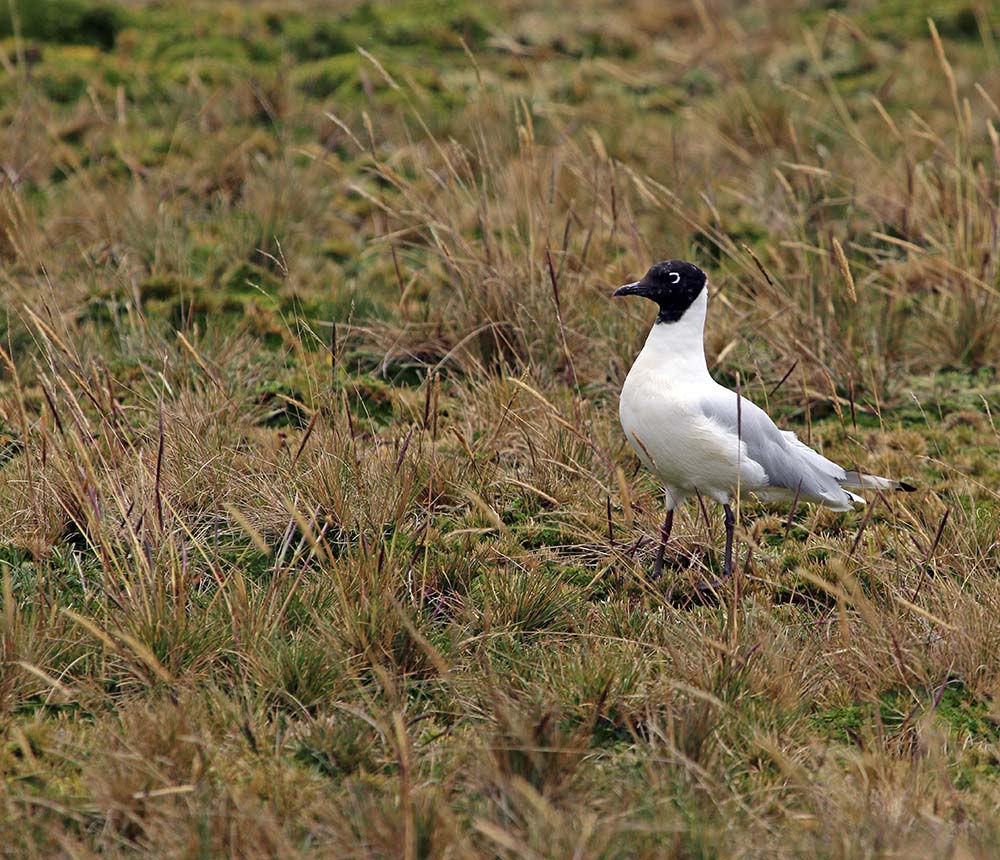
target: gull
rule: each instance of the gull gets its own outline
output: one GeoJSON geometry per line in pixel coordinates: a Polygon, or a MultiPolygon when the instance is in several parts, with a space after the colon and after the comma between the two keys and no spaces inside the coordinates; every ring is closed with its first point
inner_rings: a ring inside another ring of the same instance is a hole
{"type": "Polygon", "coordinates": [[[641,280],[618,287],[613,297],[640,296],[657,303],[659,310],[655,323],[626,378],[620,395],[619,416],[625,435],[642,463],[662,482],[665,491],[666,513],[653,573],[655,579],[662,574],[664,551],[673,525],[673,511],[694,493],[709,497],[724,507],[726,535],[723,581],[733,573],[732,554],[735,518],[729,502],[741,491],[749,491],[765,502],[789,502],[794,506],[800,500],[822,505],[841,512],[866,501],[850,490],[915,490],[907,483],[845,469],[799,441],[793,432],[780,430],[761,407],[713,380],[706,365],[703,336],[707,309],[707,275],[696,265],[676,259],[654,264],[641,280]]]}

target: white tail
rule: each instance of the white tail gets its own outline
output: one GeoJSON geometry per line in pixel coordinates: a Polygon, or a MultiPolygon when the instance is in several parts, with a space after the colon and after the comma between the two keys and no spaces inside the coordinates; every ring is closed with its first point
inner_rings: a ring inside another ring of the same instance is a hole
{"type": "Polygon", "coordinates": [[[845,488],[858,489],[889,490],[911,492],[917,488],[907,483],[882,477],[862,474],[854,470],[846,472],[845,477],[841,483],[845,488]]]}

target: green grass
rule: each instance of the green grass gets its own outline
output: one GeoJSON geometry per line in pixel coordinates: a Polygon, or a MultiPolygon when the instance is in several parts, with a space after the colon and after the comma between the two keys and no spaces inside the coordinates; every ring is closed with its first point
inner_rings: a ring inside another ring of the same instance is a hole
{"type": "Polygon", "coordinates": [[[386,858],[993,857],[1000,829],[998,574],[1000,567],[1000,291],[997,13],[980,3],[708,3],[342,2],[13,2],[0,7],[0,834],[4,857],[329,857],[386,858]],[[740,504],[738,589],[726,587],[717,606],[684,604],[694,584],[720,570],[721,515],[693,504],[679,511],[665,579],[649,582],[662,493],[629,452],[617,421],[617,391],[649,325],[648,308],[609,302],[611,289],[665,256],[695,259],[712,278],[707,348],[711,368],[832,458],[919,484],[919,493],[870,499],[872,515],[740,504]]]}

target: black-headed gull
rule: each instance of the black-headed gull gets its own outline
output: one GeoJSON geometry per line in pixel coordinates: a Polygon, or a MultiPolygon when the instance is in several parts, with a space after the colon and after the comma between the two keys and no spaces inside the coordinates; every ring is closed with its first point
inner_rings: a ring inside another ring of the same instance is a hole
{"type": "Polygon", "coordinates": [[[651,300],[659,306],[658,316],[624,383],[620,398],[620,419],[627,438],[642,462],[665,486],[666,514],[653,576],[662,574],[664,549],[671,530],[674,510],[690,495],[700,493],[724,505],[726,533],[724,577],[732,575],[732,549],[735,518],[729,502],[740,491],[749,491],[765,501],[807,501],[844,511],[865,500],[850,490],[914,490],[903,482],[845,469],[799,441],[794,433],[780,430],[759,406],[712,380],[705,361],[703,336],[707,306],[707,276],[699,267],[684,261],[670,260],[654,264],[641,280],[617,288],[613,296],[640,296],[651,300]]]}

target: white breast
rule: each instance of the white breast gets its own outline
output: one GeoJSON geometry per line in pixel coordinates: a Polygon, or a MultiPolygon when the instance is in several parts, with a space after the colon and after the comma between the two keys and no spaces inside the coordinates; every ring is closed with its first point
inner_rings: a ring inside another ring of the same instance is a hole
{"type": "Polygon", "coordinates": [[[747,456],[745,446],[733,434],[702,414],[698,405],[705,392],[717,384],[709,376],[704,357],[702,335],[704,322],[705,300],[704,292],[679,322],[655,324],[624,383],[619,404],[620,419],[627,438],[641,460],[666,486],[688,493],[696,490],[720,501],[727,501],[738,483],[749,487],[765,482],[764,470],[747,456]]]}
{"type": "Polygon", "coordinates": [[[630,374],[622,391],[619,411],[621,423],[631,445],[644,464],[666,486],[686,492],[698,491],[725,502],[738,483],[751,487],[765,482],[763,470],[747,456],[745,446],[731,433],[697,412],[688,391],[671,384],[659,374],[630,374]]]}

